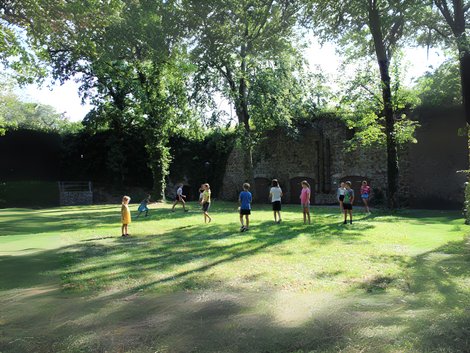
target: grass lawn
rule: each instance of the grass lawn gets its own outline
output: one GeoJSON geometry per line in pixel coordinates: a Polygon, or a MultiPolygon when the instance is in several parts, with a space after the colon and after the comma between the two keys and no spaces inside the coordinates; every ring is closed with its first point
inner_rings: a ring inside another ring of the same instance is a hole
{"type": "Polygon", "coordinates": [[[302,225],[300,206],[283,206],[283,223],[274,224],[269,206],[254,206],[250,232],[240,233],[236,204],[216,202],[210,210],[214,222],[205,225],[197,205],[192,204],[190,213],[170,212],[170,204],[153,205],[149,217],[135,220],[137,205],[131,205],[134,219],[129,229],[132,237],[120,238],[120,205],[40,209],[0,209],[0,352],[268,352],[470,352],[470,231],[457,212],[404,210],[393,214],[378,211],[369,216],[358,212],[354,224],[342,225],[338,208],[313,207],[313,225],[302,225]]]}

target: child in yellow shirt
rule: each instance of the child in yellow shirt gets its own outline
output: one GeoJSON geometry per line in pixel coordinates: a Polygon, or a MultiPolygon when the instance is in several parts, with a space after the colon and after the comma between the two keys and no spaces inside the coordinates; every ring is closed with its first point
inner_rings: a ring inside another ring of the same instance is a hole
{"type": "Polygon", "coordinates": [[[202,198],[201,203],[204,216],[204,219],[205,223],[210,223],[212,219],[211,218],[208,213],[211,201],[211,192],[210,187],[208,183],[207,183],[205,184],[204,185],[204,191],[202,195],[202,198]]]}
{"type": "Polygon", "coordinates": [[[124,196],[122,200],[121,214],[121,218],[122,226],[121,228],[123,237],[129,236],[128,231],[128,226],[131,222],[131,216],[128,204],[129,204],[130,198],[129,196],[124,196]]]}

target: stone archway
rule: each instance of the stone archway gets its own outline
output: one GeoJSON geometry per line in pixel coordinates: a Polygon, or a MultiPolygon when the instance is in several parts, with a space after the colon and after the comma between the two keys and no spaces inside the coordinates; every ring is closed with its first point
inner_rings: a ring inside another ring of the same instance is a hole
{"type": "MultiPolygon", "coordinates": [[[[355,203],[358,204],[358,200],[360,200],[360,190],[362,183],[362,181],[366,180],[368,184],[372,189],[372,185],[370,184],[370,180],[368,177],[360,176],[346,176],[342,178],[341,177],[340,182],[343,182],[350,181],[352,185],[352,189],[354,190],[355,203]]],[[[361,203],[362,205],[362,200],[361,203]]]]}
{"type": "Polygon", "coordinates": [[[310,200],[311,204],[315,204],[315,191],[314,193],[315,184],[314,179],[313,179],[309,177],[305,177],[299,176],[301,177],[295,177],[290,179],[290,203],[300,203],[300,195],[302,187],[301,184],[302,181],[305,180],[310,184],[311,190],[311,198],[310,200]]]}
{"type": "Polygon", "coordinates": [[[255,197],[254,202],[257,203],[269,203],[269,192],[271,184],[271,180],[267,178],[263,177],[255,177],[254,180],[255,193],[255,197]]]}

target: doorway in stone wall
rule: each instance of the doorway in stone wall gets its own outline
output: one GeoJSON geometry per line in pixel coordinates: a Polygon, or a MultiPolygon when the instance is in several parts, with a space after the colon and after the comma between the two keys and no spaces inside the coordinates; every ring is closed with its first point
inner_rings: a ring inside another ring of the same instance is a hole
{"type": "Polygon", "coordinates": [[[300,195],[302,187],[301,183],[304,179],[305,180],[310,184],[311,192],[311,197],[310,201],[312,205],[313,204],[315,203],[315,191],[314,193],[315,186],[314,181],[312,178],[306,177],[296,177],[291,179],[290,180],[290,203],[300,203],[300,195]]]}
{"type": "Polygon", "coordinates": [[[258,178],[254,178],[255,188],[255,198],[253,201],[256,203],[269,203],[269,192],[271,184],[271,182],[268,178],[260,177],[256,177],[258,178]]]}
{"type": "Polygon", "coordinates": [[[355,202],[354,203],[358,205],[362,205],[362,201],[360,201],[360,190],[362,183],[362,181],[366,180],[368,184],[372,189],[372,185],[370,184],[370,180],[368,177],[360,176],[346,176],[342,178],[341,177],[340,182],[343,182],[350,181],[352,185],[352,188],[354,191],[355,202]]]}

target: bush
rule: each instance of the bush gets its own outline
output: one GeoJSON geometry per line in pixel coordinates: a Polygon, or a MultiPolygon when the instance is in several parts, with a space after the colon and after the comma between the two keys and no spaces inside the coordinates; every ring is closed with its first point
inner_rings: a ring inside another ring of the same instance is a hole
{"type": "Polygon", "coordinates": [[[0,183],[0,208],[13,207],[44,207],[59,206],[59,190],[56,182],[32,181],[17,181],[13,182],[4,182],[0,183]]]}

